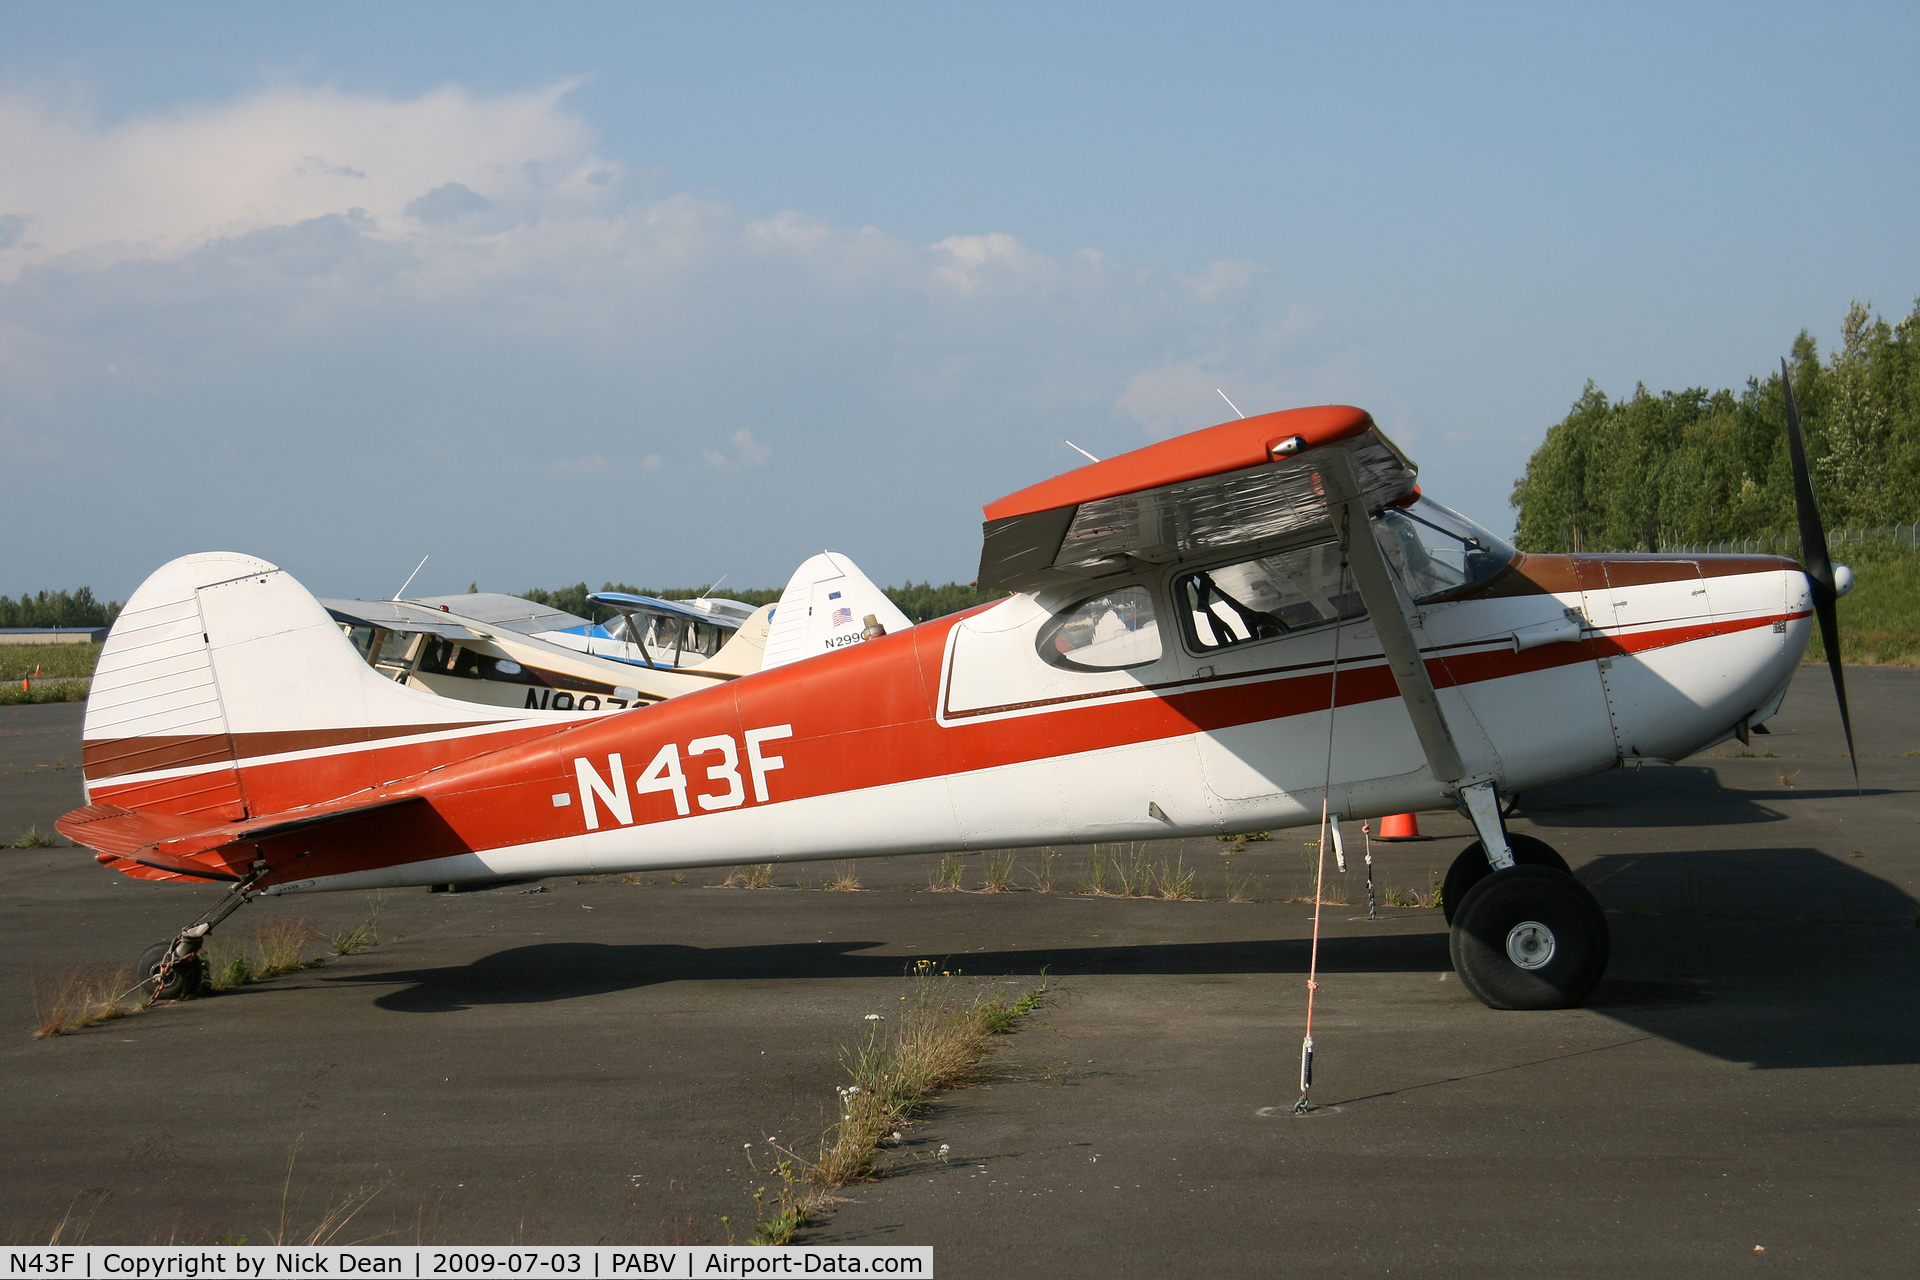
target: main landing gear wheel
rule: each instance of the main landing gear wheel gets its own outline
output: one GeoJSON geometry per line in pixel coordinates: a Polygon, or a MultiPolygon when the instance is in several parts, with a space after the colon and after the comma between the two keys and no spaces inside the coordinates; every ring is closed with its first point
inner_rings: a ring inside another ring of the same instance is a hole
{"type": "Polygon", "coordinates": [[[1520,865],[1490,874],[1467,892],[1450,929],[1450,952],[1455,970],[1468,990],[1490,1008],[1506,1010],[1560,1009],[1577,1006],[1587,997],[1605,972],[1610,950],[1610,932],[1599,904],[1587,889],[1566,872],[1546,866],[1520,865]]]}
{"type": "MultiPolygon", "coordinates": [[[[1474,886],[1493,873],[1482,842],[1476,840],[1459,853],[1443,881],[1441,905],[1445,919],[1450,925],[1454,920],[1458,909],[1474,886]]],[[[1510,850],[1517,865],[1550,867],[1570,874],[1570,869],[1561,856],[1547,843],[1531,836],[1509,833],[1507,837],[1510,850]]]]}
{"type": "Polygon", "coordinates": [[[152,1000],[168,1000],[189,997],[199,994],[204,987],[205,973],[204,961],[197,951],[177,960],[162,975],[161,970],[163,961],[174,944],[170,941],[153,944],[144,951],[136,965],[136,973],[149,992],[152,1000]]]}

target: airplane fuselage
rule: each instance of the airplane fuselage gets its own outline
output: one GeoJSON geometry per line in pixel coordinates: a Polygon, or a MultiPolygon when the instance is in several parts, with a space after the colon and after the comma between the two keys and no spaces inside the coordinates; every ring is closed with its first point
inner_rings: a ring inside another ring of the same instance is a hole
{"type": "MultiPolygon", "coordinates": [[[[1429,769],[1367,617],[1210,652],[1164,627],[1157,658],[1116,670],[1078,670],[1041,660],[1045,630],[1066,602],[1029,594],[653,706],[576,725],[483,726],[277,752],[238,762],[247,793],[269,808],[275,791],[312,793],[315,777],[334,767],[375,781],[371,798],[417,794],[428,802],[265,841],[269,892],[346,889],[1223,833],[1317,822],[1324,791],[1333,811],[1356,819],[1449,803],[1429,769]]],[[[1514,793],[1636,761],[1676,760],[1773,714],[1806,646],[1810,627],[1806,577],[1795,563],[1771,557],[1523,556],[1477,589],[1415,611],[1420,648],[1469,766],[1514,793]]],[[[172,778],[129,776],[91,784],[95,804],[192,783],[176,770],[172,778]]],[[[1137,572],[1095,586],[1141,588],[1164,620],[1176,613],[1169,580],[1137,572]]]]}

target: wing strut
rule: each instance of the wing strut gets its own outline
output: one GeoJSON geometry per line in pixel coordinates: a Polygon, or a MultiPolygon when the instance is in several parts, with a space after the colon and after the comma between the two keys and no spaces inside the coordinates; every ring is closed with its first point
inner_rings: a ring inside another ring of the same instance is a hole
{"type": "Polygon", "coordinates": [[[1501,820],[1493,776],[1469,776],[1426,668],[1402,598],[1383,553],[1372,533],[1366,502],[1349,453],[1341,449],[1327,449],[1318,463],[1326,497],[1357,585],[1381,641],[1384,654],[1436,780],[1462,805],[1496,870],[1514,865],[1501,820]]]}

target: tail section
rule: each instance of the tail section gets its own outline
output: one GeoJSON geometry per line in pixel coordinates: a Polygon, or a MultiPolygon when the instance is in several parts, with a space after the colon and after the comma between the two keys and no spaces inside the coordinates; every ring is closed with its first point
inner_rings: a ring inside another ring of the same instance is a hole
{"type": "Polygon", "coordinates": [[[720,649],[698,669],[704,673],[721,673],[731,675],[746,675],[762,669],[770,628],[769,619],[776,606],[762,606],[754,611],[720,649]]]}
{"type": "Polygon", "coordinates": [[[322,803],[529,735],[548,732],[567,719],[447,700],[399,686],[368,667],[323,608],[293,577],[266,561],[235,553],[205,553],[177,559],[157,570],[129,599],[102,648],[83,724],[83,769],[89,802],[221,824],[322,803]]]}
{"type": "Polygon", "coordinates": [[[767,669],[859,642],[876,626],[885,634],[909,628],[912,622],[846,556],[824,551],[803,563],[792,576],[771,616],[761,669],[767,669]]]}

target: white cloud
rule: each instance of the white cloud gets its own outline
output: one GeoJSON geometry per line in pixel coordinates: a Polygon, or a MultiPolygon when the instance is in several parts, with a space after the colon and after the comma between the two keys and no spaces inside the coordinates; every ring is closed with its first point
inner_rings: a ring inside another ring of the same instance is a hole
{"type": "Polygon", "coordinates": [[[750,430],[742,428],[733,432],[728,439],[732,454],[712,449],[703,449],[703,458],[708,466],[718,471],[739,471],[764,466],[772,454],[771,446],[758,441],[750,430]]]}
{"type": "Polygon", "coordinates": [[[141,116],[105,127],[21,91],[0,96],[0,216],[31,219],[32,242],[0,247],[0,278],[13,278],[23,266],[85,251],[103,260],[176,254],[213,240],[360,208],[371,222],[367,233],[395,238],[409,234],[399,216],[409,204],[453,183],[514,214],[546,201],[577,208],[606,206],[618,170],[593,156],[587,126],[559,106],[572,81],[535,91],[481,99],[454,87],[406,100],[320,89],[280,89],[223,105],[141,116]]]}
{"type": "Polygon", "coordinates": [[[1269,274],[1248,264],[1216,263],[1192,277],[1133,269],[1093,249],[1056,259],[1003,232],[950,235],[929,246],[790,210],[756,217],[708,196],[642,193],[660,174],[605,160],[559,86],[486,99],[453,87],[407,100],[320,90],[276,90],[237,102],[100,126],[20,94],[0,98],[0,414],[12,441],[50,442],[115,498],[89,546],[48,544],[55,556],[147,557],[238,544],[298,565],[323,559],[349,594],[362,588],[352,575],[400,542],[426,550],[448,519],[409,486],[458,471],[461,510],[543,513],[492,539],[483,521],[464,543],[473,564],[436,551],[435,565],[456,578],[642,580],[656,569],[623,556],[721,558],[736,575],[778,584],[811,547],[843,548],[879,579],[970,577],[980,503],[1059,469],[1062,434],[1103,455],[1229,416],[1216,385],[1250,412],[1357,395],[1358,358],[1317,314],[1268,306],[1269,274]],[[634,456],[645,473],[690,460],[640,502],[629,487],[634,456]],[[582,540],[579,522],[546,514],[588,510],[623,537],[582,540]],[[259,479],[299,478],[287,495],[259,479]],[[178,501],[214,487],[222,502],[178,501]],[[737,503],[751,518],[715,521],[737,503]],[[416,442],[398,466],[393,442],[416,442]]]}

